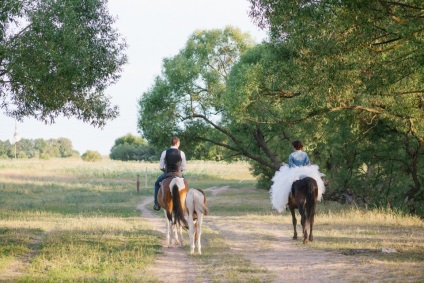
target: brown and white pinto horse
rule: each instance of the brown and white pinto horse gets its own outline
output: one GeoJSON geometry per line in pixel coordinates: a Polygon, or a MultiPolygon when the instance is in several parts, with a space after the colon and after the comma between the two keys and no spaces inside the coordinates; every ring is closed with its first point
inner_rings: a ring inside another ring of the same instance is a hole
{"type": "Polygon", "coordinates": [[[184,215],[186,211],[185,202],[188,189],[188,185],[186,179],[175,176],[170,176],[162,181],[161,186],[158,192],[158,201],[160,206],[164,209],[165,217],[167,221],[166,243],[169,248],[172,243],[173,238],[177,244],[183,245],[182,226],[186,229],[189,227],[184,215]]]}
{"type": "Polygon", "coordinates": [[[293,182],[291,192],[289,199],[288,206],[291,212],[292,217],[292,221],[294,229],[294,234],[293,239],[297,239],[297,234],[296,227],[297,221],[295,215],[295,210],[297,207],[301,216],[301,223],[304,237],[303,242],[305,245],[308,241],[308,226],[310,226],[309,237],[309,241],[313,241],[313,235],[312,231],[314,222],[315,211],[317,202],[318,192],[318,186],[316,180],[310,177],[305,177],[301,179],[293,182]]]}
{"type": "Polygon", "coordinates": [[[197,245],[197,250],[200,255],[201,253],[201,228],[203,220],[203,216],[208,214],[208,209],[206,205],[207,203],[205,195],[203,191],[199,189],[190,189],[187,194],[186,201],[186,205],[188,216],[189,229],[190,247],[190,254],[194,254],[195,245],[197,245]]]}

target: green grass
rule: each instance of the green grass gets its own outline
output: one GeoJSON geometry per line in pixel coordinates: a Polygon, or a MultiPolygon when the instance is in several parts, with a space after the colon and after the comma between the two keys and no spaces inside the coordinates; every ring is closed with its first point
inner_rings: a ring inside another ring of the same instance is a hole
{"type": "MultiPolygon", "coordinates": [[[[130,282],[148,280],[142,273],[155,259],[161,251],[161,240],[163,235],[152,229],[140,216],[140,212],[134,208],[145,198],[153,196],[153,184],[160,173],[157,163],[131,162],[122,162],[105,159],[100,162],[85,162],[78,159],[60,159],[46,160],[31,159],[27,160],[0,160],[0,275],[0,279],[16,282],[56,282],[60,281],[113,282],[130,282]],[[137,193],[137,179],[139,183],[139,190],[137,193]]],[[[253,179],[248,172],[246,163],[228,164],[212,162],[196,162],[186,176],[190,181],[190,187],[203,188],[238,183],[240,177],[252,183],[253,179]]]]}
{"type": "MultiPolygon", "coordinates": [[[[147,282],[156,280],[145,272],[161,252],[162,234],[152,229],[136,208],[145,198],[153,196],[153,184],[160,172],[156,163],[111,161],[107,159],[94,163],[73,159],[31,160],[0,160],[0,279],[15,282],[147,282]],[[135,189],[139,179],[139,192],[135,189]]],[[[364,257],[364,262],[373,261],[395,270],[402,266],[400,277],[413,276],[424,279],[424,272],[406,266],[424,263],[424,224],[421,219],[397,212],[374,209],[361,210],[330,202],[320,202],[318,206],[314,234],[316,241],[308,244],[308,248],[364,257]],[[384,247],[395,249],[396,253],[376,253],[384,247]]],[[[252,225],[248,219],[268,225],[291,225],[290,212],[279,214],[271,208],[268,191],[254,189],[255,181],[250,175],[247,164],[192,161],[185,175],[189,182],[189,187],[204,189],[211,187],[230,186],[230,189],[215,196],[208,193],[210,215],[222,216],[246,226],[252,225]]],[[[263,269],[257,267],[239,253],[231,249],[223,236],[205,225],[203,232],[203,255],[190,257],[202,265],[204,279],[219,282],[224,278],[231,282],[263,282],[275,279],[263,269]]],[[[276,238],[258,230],[258,234],[262,233],[261,244],[265,247],[276,238]]]]}

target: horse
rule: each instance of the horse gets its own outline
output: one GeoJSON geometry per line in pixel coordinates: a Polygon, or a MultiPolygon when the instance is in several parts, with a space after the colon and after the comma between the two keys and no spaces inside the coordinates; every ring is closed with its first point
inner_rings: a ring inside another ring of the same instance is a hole
{"type": "Polygon", "coordinates": [[[318,187],[317,183],[315,179],[310,177],[306,177],[293,182],[289,199],[288,206],[290,210],[292,217],[292,221],[294,229],[294,234],[293,239],[297,239],[297,233],[296,228],[297,222],[295,214],[295,209],[297,208],[301,216],[301,222],[303,233],[303,242],[305,245],[308,241],[308,233],[307,229],[309,225],[309,241],[313,241],[313,233],[312,233],[314,221],[315,211],[317,202],[318,192],[318,187]]]}
{"type": "Polygon", "coordinates": [[[188,229],[188,223],[185,217],[185,213],[186,209],[185,204],[186,197],[188,190],[188,185],[186,179],[175,175],[171,175],[164,179],[161,184],[158,194],[158,200],[159,204],[164,210],[165,217],[167,221],[166,240],[166,244],[169,248],[174,238],[177,244],[183,246],[182,228],[188,229]]]}
{"type": "Polygon", "coordinates": [[[194,254],[195,246],[195,242],[197,245],[197,250],[200,256],[201,252],[201,228],[203,220],[203,216],[208,214],[208,209],[206,205],[207,203],[205,195],[203,191],[199,189],[190,189],[187,194],[186,199],[186,207],[188,215],[189,230],[190,246],[190,254],[194,254]]]}

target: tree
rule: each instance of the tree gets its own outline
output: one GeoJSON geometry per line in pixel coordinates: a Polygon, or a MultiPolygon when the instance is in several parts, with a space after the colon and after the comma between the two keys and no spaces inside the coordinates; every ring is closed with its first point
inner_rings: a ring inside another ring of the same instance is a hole
{"type": "MultiPolygon", "coordinates": [[[[290,84],[300,84],[299,96],[291,100],[296,102],[302,100],[312,107],[304,108],[300,117],[280,116],[284,121],[297,124],[316,116],[320,121],[326,117],[334,117],[333,112],[338,112],[336,118],[353,117],[352,137],[363,142],[360,147],[340,138],[337,141],[354,146],[340,154],[337,158],[353,161],[349,165],[345,163],[344,168],[349,168],[357,181],[360,175],[362,164],[366,164],[366,174],[361,175],[372,189],[371,195],[390,201],[385,189],[381,188],[382,183],[393,189],[401,198],[405,199],[411,213],[416,211],[414,201],[423,201],[424,197],[422,167],[423,163],[424,127],[423,97],[424,91],[424,48],[423,32],[424,20],[422,16],[423,4],[421,0],[391,1],[380,0],[366,1],[337,1],[333,0],[315,1],[284,1],[252,0],[251,16],[262,26],[270,29],[273,43],[283,49],[297,50],[296,66],[300,69],[290,84]],[[341,112],[354,111],[352,115],[341,112]],[[364,137],[360,137],[359,133],[364,133],[364,137]],[[389,151],[384,152],[381,147],[389,151]],[[409,178],[405,179],[405,173],[409,178]]],[[[326,142],[335,141],[332,135],[326,142]]],[[[398,198],[397,205],[401,205],[402,201],[398,198]]],[[[340,167],[329,164],[332,169],[340,167]]],[[[335,125],[326,128],[335,129],[335,125]]]]}
{"type": "Polygon", "coordinates": [[[104,93],[105,88],[118,80],[122,65],[127,61],[123,51],[127,46],[116,30],[112,26],[115,20],[108,13],[106,0],[66,0],[62,1],[46,0],[29,1],[25,0],[3,0],[0,4],[0,106],[6,114],[20,120],[27,115],[51,124],[59,115],[72,116],[100,127],[104,126],[106,120],[114,118],[118,115],[118,108],[110,103],[109,99],[104,93]]]}
{"type": "Polygon", "coordinates": [[[182,50],[174,57],[164,59],[162,76],[158,76],[150,90],[143,94],[139,101],[139,113],[138,126],[139,130],[149,143],[158,148],[164,148],[169,146],[169,138],[174,135],[179,136],[184,142],[184,146],[198,147],[199,142],[203,143],[202,148],[206,148],[207,139],[198,140],[201,135],[203,137],[213,133],[210,121],[220,119],[223,108],[221,97],[226,88],[226,81],[232,66],[248,48],[253,47],[253,42],[250,36],[233,27],[227,27],[223,30],[197,31],[193,33],[182,50]]]}
{"type": "MultiPolygon", "coordinates": [[[[283,5],[282,11],[294,11],[301,14],[291,19],[293,27],[278,36],[273,32],[274,36],[271,42],[247,48],[229,65],[224,79],[217,89],[208,84],[199,85],[208,72],[202,73],[198,70],[212,70],[208,60],[203,61],[198,58],[216,58],[215,50],[220,50],[213,40],[205,46],[214,46],[192,56],[185,50],[192,45],[189,41],[179,55],[164,61],[163,75],[157,78],[153,86],[139,101],[140,107],[139,129],[152,144],[160,144],[166,132],[185,137],[184,144],[211,144],[222,149],[227,158],[242,156],[252,164],[253,173],[259,177],[258,185],[268,188],[272,177],[282,162],[286,162],[291,149],[290,142],[295,139],[303,140],[313,162],[318,164],[330,180],[330,189],[355,194],[371,205],[388,205],[424,215],[423,173],[424,153],[422,145],[423,112],[420,105],[422,94],[412,89],[420,90],[422,85],[420,63],[412,62],[407,77],[401,76],[401,69],[391,63],[386,66],[384,62],[388,57],[376,56],[366,47],[356,45],[353,39],[343,39],[346,10],[331,10],[329,5],[330,1],[304,1],[304,6],[297,1],[272,1],[271,15],[278,17],[279,8],[272,5],[283,5]],[[318,21],[318,32],[314,28],[314,17],[330,19],[327,31],[325,24],[318,21]],[[395,96],[410,88],[411,94],[395,96]]],[[[396,52],[420,52],[421,42],[412,41],[396,52]]],[[[362,9],[371,9],[365,3],[362,9]]]]}
{"type": "Polygon", "coordinates": [[[126,135],[115,140],[115,143],[111,150],[109,157],[114,160],[120,160],[124,161],[135,160],[139,161],[142,160],[149,161],[154,160],[158,160],[159,157],[154,148],[148,144],[145,140],[140,137],[135,136],[131,134],[126,135]]]}
{"type": "Polygon", "coordinates": [[[92,162],[96,162],[101,160],[102,159],[101,154],[97,151],[88,150],[81,156],[82,160],[92,162]]]}
{"type": "Polygon", "coordinates": [[[283,48],[297,51],[297,65],[300,69],[295,78],[301,85],[300,94],[308,99],[309,103],[317,106],[304,114],[303,118],[332,111],[351,110],[386,118],[397,123],[396,128],[402,132],[409,131],[423,141],[422,109],[424,52],[422,6],[422,1],[414,0],[399,2],[377,0],[373,1],[285,1],[251,0],[252,6],[251,14],[263,25],[269,27],[275,44],[283,48]]]}

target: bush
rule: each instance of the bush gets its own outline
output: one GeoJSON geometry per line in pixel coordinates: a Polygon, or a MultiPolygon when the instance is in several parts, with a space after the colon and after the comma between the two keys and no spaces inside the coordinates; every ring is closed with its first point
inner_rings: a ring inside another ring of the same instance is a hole
{"type": "Polygon", "coordinates": [[[122,137],[115,140],[115,143],[111,150],[109,157],[114,160],[129,161],[129,160],[138,161],[150,161],[159,159],[158,155],[153,147],[148,145],[147,141],[146,141],[139,137],[134,136],[131,134],[122,137]]]}
{"type": "Polygon", "coordinates": [[[19,151],[17,154],[17,158],[22,159],[27,159],[28,157],[28,155],[23,151],[19,151]]]}
{"type": "Polygon", "coordinates": [[[88,151],[84,153],[81,157],[84,161],[88,161],[93,162],[101,160],[102,158],[99,152],[95,151],[88,150],[88,151]]]}
{"type": "Polygon", "coordinates": [[[130,144],[121,144],[113,147],[109,156],[111,159],[115,160],[130,161],[128,160],[138,161],[142,161],[140,160],[147,161],[158,160],[158,156],[156,155],[155,150],[151,147],[146,145],[130,144]]]}
{"type": "Polygon", "coordinates": [[[49,154],[45,153],[41,153],[39,156],[39,159],[48,160],[51,158],[49,154]]]}

